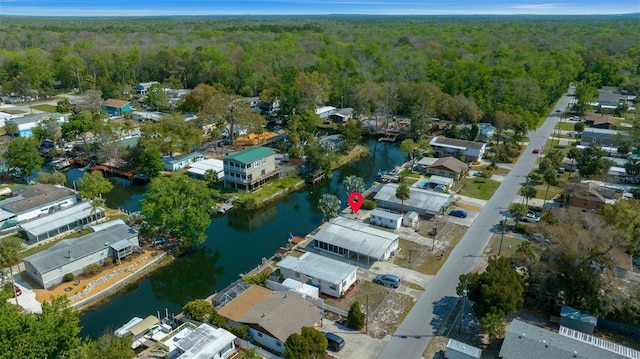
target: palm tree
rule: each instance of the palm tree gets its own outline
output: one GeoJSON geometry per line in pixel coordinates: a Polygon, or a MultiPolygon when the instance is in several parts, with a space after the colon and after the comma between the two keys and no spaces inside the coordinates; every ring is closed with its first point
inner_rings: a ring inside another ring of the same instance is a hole
{"type": "Polygon", "coordinates": [[[11,282],[13,287],[13,293],[16,300],[16,305],[18,305],[18,297],[16,291],[16,289],[13,272],[13,266],[20,263],[21,259],[19,253],[21,246],[20,240],[14,237],[9,237],[3,241],[0,245],[0,270],[2,268],[9,267],[10,271],[11,278],[11,282]]]}
{"type": "Polygon", "coordinates": [[[572,147],[567,154],[567,158],[571,159],[571,169],[573,170],[574,161],[580,157],[582,152],[581,151],[580,149],[573,147],[572,147]]]}
{"type": "Polygon", "coordinates": [[[558,176],[558,172],[553,168],[547,168],[543,174],[543,179],[544,181],[547,185],[546,191],[545,193],[543,206],[546,205],[547,196],[548,194],[549,188],[551,184],[555,184],[558,176]]]}
{"type": "Polygon", "coordinates": [[[410,189],[406,183],[402,183],[397,187],[395,195],[397,199],[401,200],[401,213],[403,213],[404,200],[409,199],[411,194],[410,189]]]}
{"type": "Polygon", "coordinates": [[[524,203],[528,206],[528,204],[529,200],[535,197],[537,193],[537,192],[536,188],[530,185],[525,185],[520,188],[519,193],[523,198],[524,203]]]}
{"type": "Polygon", "coordinates": [[[518,246],[516,249],[516,253],[522,256],[525,260],[525,261],[529,262],[533,261],[536,257],[536,253],[534,248],[531,242],[529,241],[522,241],[518,246]]]}

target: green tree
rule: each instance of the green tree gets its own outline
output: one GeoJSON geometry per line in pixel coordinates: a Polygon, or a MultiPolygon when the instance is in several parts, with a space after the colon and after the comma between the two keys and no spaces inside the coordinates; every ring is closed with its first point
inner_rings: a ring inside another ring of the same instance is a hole
{"type": "Polygon", "coordinates": [[[351,328],[358,330],[364,327],[366,319],[366,314],[362,312],[360,303],[356,300],[350,307],[347,318],[347,325],[351,328]]]}
{"type": "Polygon", "coordinates": [[[227,327],[227,320],[217,312],[213,306],[210,301],[200,299],[196,299],[185,304],[182,309],[185,316],[194,320],[205,323],[210,323],[218,327],[227,327]]]}
{"type": "Polygon", "coordinates": [[[97,197],[102,199],[102,194],[109,193],[113,189],[113,185],[108,179],[104,178],[102,172],[97,170],[88,172],[78,180],[79,192],[84,198],[93,199],[97,197]]]}
{"type": "Polygon", "coordinates": [[[74,141],[78,137],[82,138],[85,147],[85,151],[88,151],[88,142],[89,136],[97,127],[96,121],[94,121],[92,113],[88,109],[77,114],[70,116],[68,121],[61,125],[62,135],[65,140],[70,141],[74,141]]]}
{"type": "Polygon", "coordinates": [[[501,315],[494,313],[490,313],[480,319],[480,323],[482,328],[483,333],[485,333],[490,341],[492,342],[496,339],[504,337],[506,330],[506,324],[504,319],[501,315]]]}
{"type": "Polygon", "coordinates": [[[537,256],[536,252],[531,242],[526,240],[520,243],[516,249],[516,253],[520,256],[527,262],[532,262],[536,260],[537,256]]]}
{"type": "Polygon", "coordinates": [[[606,153],[599,144],[593,143],[588,148],[583,149],[581,155],[578,159],[576,166],[581,176],[586,177],[594,177],[601,176],[607,173],[612,164],[611,160],[605,159],[606,153]]]}
{"type": "Polygon", "coordinates": [[[620,201],[616,201],[615,204],[607,204],[602,210],[602,214],[608,224],[614,227],[621,236],[626,244],[626,251],[635,255],[640,247],[640,216],[637,214],[640,213],[640,203],[636,198],[620,201]]]}
{"type": "Polygon", "coordinates": [[[543,175],[543,179],[544,181],[547,185],[546,192],[545,190],[544,202],[546,203],[550,185],[554,185],[557,183],[557,179],[559,175],[557,171],[553,168],[548,168],[544,171],[543,175]]]}
{"type": "Polygon", "coordinates": [[[549,160],[551,165],[551,168],[555,168],[555,169],[559,168],[562,164],[562,161],[564,157],[564,155],[561,151],[554,149],[546,153],[544,158],[549,160]]]}
{"type": "Polygon", "coordinates": [[[64,185],[67,181],[67,179],[64,173],[60,172],[55,172],[51,173],[47,172],[40,172],[36,180],[38,183],[45,184],[53,184],[64,185]]]}
{"type": "Polygon", "coordinates": [[[340,202],[338,198],[334,195],[330,194],[323,194],[320,199],[318,205],[318,209],[321,213],[323,217],[323,221],[337,216],[337,213],[340,208],[340,202]]]}
{"type": "Polygon", "coordinates": [[[292,333],[286,340],[284,344],[285,348],[283,355],[284,359],[308,359],[310,354],[310,350],[309,345],[306,339],[300,334],[296,333],[292,333]]]}
{"type": "Polygon", "coordinates": [[[357,121],[355,120],[351,120],[346,123],[338,125],[338,132],[343,136],[345,141],[341,146],[341,150],[348,150],[352,148],[357,145],[360,141],[362,137],[362,131],[357,121]]]}
{"type": "Polygon", "coordinates": [[[263,359],[263,357],[257,352],[257,348],[255,347],[252,348],[248,350],[245,350],[240,358],[241,359],[263,359]]]}
{"type": "Polygon", "coordinates": [[[584,130],[585,126],[583,122],[581,121],[579,121],[574,124],[574,131],[578,133],[582,133],[584,130]]]}
{"type": "Polygon", "coordinates": [[[405,153],[413,159],[416,151],[418,149],[418,145],[412,140],[414,139],[406,139],[401,142],[399,147],[399,151],[405,153]]]}
{"type": "Polygon", "coordinates": [[[571,159],[571,165],[573,169],[573,167],[575,160],[579,159],[581,155],[581,150],[575,147],[572,147],[568,152],[566,156],[567,156],[567,158],[571,159]]]}
{"type": "Polygon", "coordinates": [[[88,349],[89,358],[117,359],[128,358],[132,358],[136,355],[135,351],[131,348],[132,344],[132,336],[116,336],[109,333],[101,335],[95,342],[90,342],[88,349]]]}
{"type": "Polygon", "coordinates": [[[171,115],[164,117],[159,122],[149,122],[141,127],[141,135],[137,145],[143,148],[155,147],[159,148],[162,153],[172,156],[174,152],[188,153],[196,146],[200,144],[202,140],[202,134],[201,130],[185,120],[183,115],[176,113],[172,113],[171,115]]]}
{"type": "Polygon", "coordinates": [[[411,194],[409,186],[405,183],[400,183],[397,188],[396,190],[395,197],[401,201],[401,213],[403,213],[404,201],[410,198],[411,194]]]}
{"type": "Polygon", "coordinates": [[[34,172],[32,171],[40,170],[44,162],[44,160],[38,151],[38,144],[34,138],[25,138],[17,137],[10,140],[6,151],[3,156],[7,161],[7,168],[15,169],[17,176],[22,178],[26,182],[28,182],[28,177],[34,172]]]}
{"type": "Polygon", "coordinates": [[[161,84],[153,84],[149,89],[146,98],[145,103],[154,110],[161,111],[166,110],[168,103],[168,99],[166,94],[161,84]]]}
{"type": "MultiPolygon", "coordinates": [[[[1,241],[0,242],[0,271],[4,271],[4,268],[9,268],[10,276],[11,283],[15,284],[15,282],[13,271],[13,266],[18,265],[22,260],[19,253],[22,248],[22,241],[15,237],[8,237],[1,241]]],[[[15,294],[15,285],[13,285],[14,296],[16,299],[16,303],[17,305],[19,297],[15,294]]]]}
{"type": "Polygon", "coordinates": [[[530,199],[535,198],[537,192],[536,188],[530,185],[525,185],[520,188],[519,193],[523,198],[527,207],[530,199]]]}
{"type": "Polygon", "coordinates": [[[525,289],[523,278],[512,268],[509,260],[505,256],[489,258],[489,264],[484,273],[470,273],[461,275],[459,284],[457,288],[457,293],[462,293],[462,290],[466,288],[468,292],[468,298],[474,302],[474,310],[477,316],[481,318],[491,313],[503,316],[512,314],[523,305],[525,289]]]}
{"type": "Polygon", "coordinates": [[[204,176],[204,180],[208,187],[211,188],[219,181],[218,174],[218,172],[211,169],[209,169],[205,171],[204,176]]]}
{"type": "Polygon", "coordinates": [[[12,137],[14,137],[18,135],[19,131],[17,124],[13,122],[6,122],[4,129],[6,134],[12,137]]]}
{"type": "Polygon", "coordinates": [[[151,180],[149,189],[141,201],[141,213],[146,220],[142,230],[145,234],[152,236],[163,236],[177,239],[182,249],[186,249],[203,243],[206,239],[205,230],[211,222],[210,216],[214,207],[209,191],[205,183],[186,176],[163,176],[151,180]]]}
{"type": "Polygon", "coordinates": [[[161,173],[164,168],[164,164],[162,160],[160,148],[156,146],[151,146],[144,149],[140,156],[140,171],[145,174],[151,179],[158,177],[161,173]]]}
{"type": "Polygon", "coordinates": [[[56,108],[56,112],[64,114],[72,112],[73,108],[68,98],[65,98],[57,102],[56,108]]]}
{"type": "Polygon", "coordinates": [[[309,354],[317,358],[322,358],[326,352],[327,347],[328,343],[327,339],[323,333],[316,329],[312,327],[302,327],[301,332],[302,337],[307,341],[309,350],[309,354]]]}
{"type": "Polygon", "coordinates": [[[364,192],[365,188],[365,184],[363,179],[362,178],[355,175],[351,175],[344,178],[342,185],[348,195],[349,195],[354,192],[358,192],[360,193],[364,192]]]}
{"type": "Polygon", "coordinates": [[[329,143],[325,141],[320,141],[306,146],[305,151],[307,159],[312,168],[327,170],[325,171],[331,170],[336,159],[336,155],[333,149],[329,143]]]}
{"type": "Polygon", "coordinates": [[[508,210],[513,215],[517,228],[518,222],[519,224],[520,219],[526,216],[528,212],[528,206],[522,203],[513,203],[509,206],[508,210]]]}

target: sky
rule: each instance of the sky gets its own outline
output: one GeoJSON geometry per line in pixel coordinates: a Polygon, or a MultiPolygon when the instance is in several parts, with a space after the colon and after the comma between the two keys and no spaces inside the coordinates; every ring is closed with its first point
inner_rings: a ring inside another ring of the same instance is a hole
{"type": "Polygon", "coordinates": [[[38,0],[0,0],[0,15],[43,16],[159,16],[182,15],[315,15],[338,14],[399,15],[510,15],[517,14],[540,15],[594,15],[640,13],[640,0],[562,0],[558,2],[529,0],[378,0],[266,0],[260,1],[238,0],[229,1],[217,0],[38,0]]]}

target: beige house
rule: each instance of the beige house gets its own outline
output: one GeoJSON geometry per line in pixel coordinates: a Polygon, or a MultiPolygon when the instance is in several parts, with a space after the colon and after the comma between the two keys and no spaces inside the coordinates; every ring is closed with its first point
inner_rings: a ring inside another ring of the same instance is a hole
{"type": "Polygon", "coordinates": [[[459,180],[463,173],[464,173],[468,170],[468,166],[463,162],[453,157],[443,157],[438,159],[430,165],[425,167],[425,174],[436,175],[451,178],[455,180],[459,180]]]}
{"type": "Polygon", "coordinates": [[[279,177],[279,170],[276,166],[275,161],[275,152],[269,148],[263,147],[252,147],[227,156],[223,158],[224,181],[225,187],[251,191],[256,189],[269,180],[279,177]]]}

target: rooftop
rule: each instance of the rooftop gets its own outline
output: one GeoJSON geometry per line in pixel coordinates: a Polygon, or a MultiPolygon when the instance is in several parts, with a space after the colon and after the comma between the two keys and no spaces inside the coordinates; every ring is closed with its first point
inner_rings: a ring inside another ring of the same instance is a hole
{"type": "Polygon", "coordinates": [[[467,170],[468,168],[467,164],[451,156],[439,158],[427,167],[439,167],[441,166],[446,168],[451,171],[458,173],[461,173],[467,170]]]}
{"type": "Polygon", "coordinates": [[[137,232],[127,225],[116,225],[97,232],[90,233],[82,237],[62,240],[48,249],[24,258],[24,261],[30,263],[42,274],[59,267],[75,259],[82,258],[93,253],[98,252],[106,247],[116,243],[121,240],[131,238],[137,236],[137,232]]]}
{"type": "Polygon", "coordinates": [[[217,353],[224,349],[231,342],[236,338],[233,334],[222,328],[215,328],[207,323],[203,323],[195,329],[188,327],[186,335],[179,340],[176,344],[184,353],[177,358],[182,359],[188,359],[209,358],[212,354],[217,353]]]}
{"type": "Polygon", "coordinates": [[[380,217],[385,219],[389,219],[393,221],[398,221],[396,220],[400,219],[404,217],[402,215],[379,209],[376,208],[370,212],[370,216],[375,216],[380,217]]]}
{"type": "Polygon", "coordinates": [[[75,196],[75,191],[63,186],[46,184],[38,184],[36,185],[28,186],[22,190],[17,192],[17,196],[0,202],[0,207],[11,212],[18,214],[56,202],[68,197],[75,196]]]}
{"type": "Polygon", "coordinates": [[[204,158],[204,154],[200,152],[195,151],[190,153],[174,157],[164,158],[163,161],[165,163],[172,164],[176,164],[181,162],[185,160],[189,160],[195,158],[200,157],[204,158]]]}
{"type": "Polygon", "coordinates": [[[477,149],[482,149],[485,145],[485,143],[472,141],[463,140],[444,137],[434,137],[429,144],[433,145],[444,146],[464,149],[468,148],[477,149]]]}
{"type": "Polygon", "coordinates": [[[264,147],[253,147],[246,149],[227,156],[223,158],[223,161],[236,161],[245,164],[247,164],[262,158],[275,154],[274,150],[264,147]]]}
{"type": "Polygon", "coordinates": [[[131,102],[122,100],[114,99],[109,99],[104,102],[103,106],[107,107],[120,108],[124,107],[130,103],[131,102]]]}
{"type": "Polygon", "coordinates": [[[348,219],[341,217],[337,217],[332,219],[322,227],[313,237],[313,238],[326,243],[334,245],[374,258],[383,258],[385,253],[392,243],[398,240],[399,236],[396,234],[378,229],[361,222],[348,219]]]}
{"type": "Polygon", "coordinates": [[[308,252],[299,257],[289,255],[282,259],[278,264],[279,267],[292,270],[306,275],[315,278],[334,284],[339,284],[357,269],[355,266],[316,254],[308,252]]]}
{"type": "Polygon", "coordinates": [[[47,119],[52,118],[61,118],[64,116],[59,113],[44,113],[40,114],[31,114],[20,117],[16,117],[9,120],[9,121],[19,125],[27,124],[37,122],[47,119]]]}
{"type": "MultiPolygon", "coordinates": [[[[430,212],[442,212],[452,200],[452,196],[449,194],[431,191],[414,187],[410,187],[410,198],[404,201],[405,206],[410,207],[424,209],[430,212]]],[[[395,195],[398,184],[390,183],[382,185],[373,199],[400,204],[401,202],[395,195]]]]}
{"type": "Polygon", "coordinates": [[[89,202],[85,201],[48,215],[23,223],[19,225],[22,230],[29,232],[36,236],[40,235],[87,217],[94,213],[100,213],[104,211],[104,209],[98,206],[93,213],[93,205],[89,202]]]}

